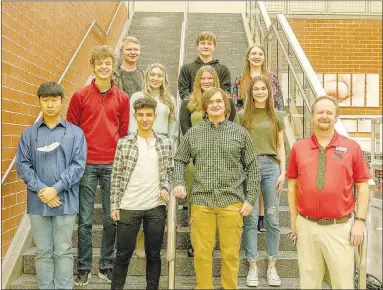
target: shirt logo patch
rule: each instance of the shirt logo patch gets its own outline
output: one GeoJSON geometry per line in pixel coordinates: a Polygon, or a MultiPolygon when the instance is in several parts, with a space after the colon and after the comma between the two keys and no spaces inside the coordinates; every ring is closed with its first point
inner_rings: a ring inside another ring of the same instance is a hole
{"type": "Polygon", "coordinates": [[[336,152],[333,152],[334,155],[337,161],[343,161],[344,159],[343,153],[342,155],[341,153],[334,151],[336,152]]]}
{"type": "Polygon", "coordinates": [[[341,146],[337,146],[336,149],[336,151],[347,152],[347,148],[341,146]]]}

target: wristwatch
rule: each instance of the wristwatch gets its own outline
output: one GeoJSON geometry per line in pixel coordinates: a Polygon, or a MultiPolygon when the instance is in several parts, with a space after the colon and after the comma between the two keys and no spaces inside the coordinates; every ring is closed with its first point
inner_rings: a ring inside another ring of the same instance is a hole
{"type": "Polygon", "coordinates": [[[361,221],[365,223],[367,221],[363,218],[355,216],[354,219],[357,220],[361,221]]]}

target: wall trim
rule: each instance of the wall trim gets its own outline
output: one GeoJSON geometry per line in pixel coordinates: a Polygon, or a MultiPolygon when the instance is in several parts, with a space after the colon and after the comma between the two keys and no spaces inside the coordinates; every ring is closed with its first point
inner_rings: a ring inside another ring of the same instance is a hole
{"type": "Polygon", "coordinates": [[[32,236],[31,231],[31,226],[29,217],[26,212],[19,224],[18,228],[14,237],[2,262],[2,289],[8,289],[12,286],[10,285],[21,276],[23,272],[23,254],[29,249],[33,246],[32,236]]]}
{"type": "MultiPolygon", "coordinates": [[[[319,16],[321,20],[324,19],[330,19],[334,20],[338,19],[347,20],[378,20],[382,21],[382,15],[354,15],[334,14],[284,14],[287,19],[291,18],[304,19],[318,19],[319,16]]],[[[278,13],[270,12],[269,14],[270,18],[275,18],[278,13]]]]}

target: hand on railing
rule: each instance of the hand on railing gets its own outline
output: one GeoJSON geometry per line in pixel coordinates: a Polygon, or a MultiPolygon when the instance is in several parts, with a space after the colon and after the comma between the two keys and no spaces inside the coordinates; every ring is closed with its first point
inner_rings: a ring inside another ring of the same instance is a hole
{"type": "Polygon", "coordinates": [[[173,189],[173,193],[175,197],[180,198],[185,198],[186,196],[186,190],[184,186],[180,185],[181,186],[177,186],[173,189]]]}

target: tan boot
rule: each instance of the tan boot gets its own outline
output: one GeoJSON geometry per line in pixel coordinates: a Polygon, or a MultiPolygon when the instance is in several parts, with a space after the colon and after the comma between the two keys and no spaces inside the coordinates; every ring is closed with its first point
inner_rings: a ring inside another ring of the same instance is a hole
{"type": "Polygon", "coordinates": [[[144,235],[143,230],[141,227],[140,230],[137,236],[136,245],[136,249],[135,254],[136,252],[137,257],[141,258],[145,258],[146,257],[145,253],[144,240],[144,235]]]}

